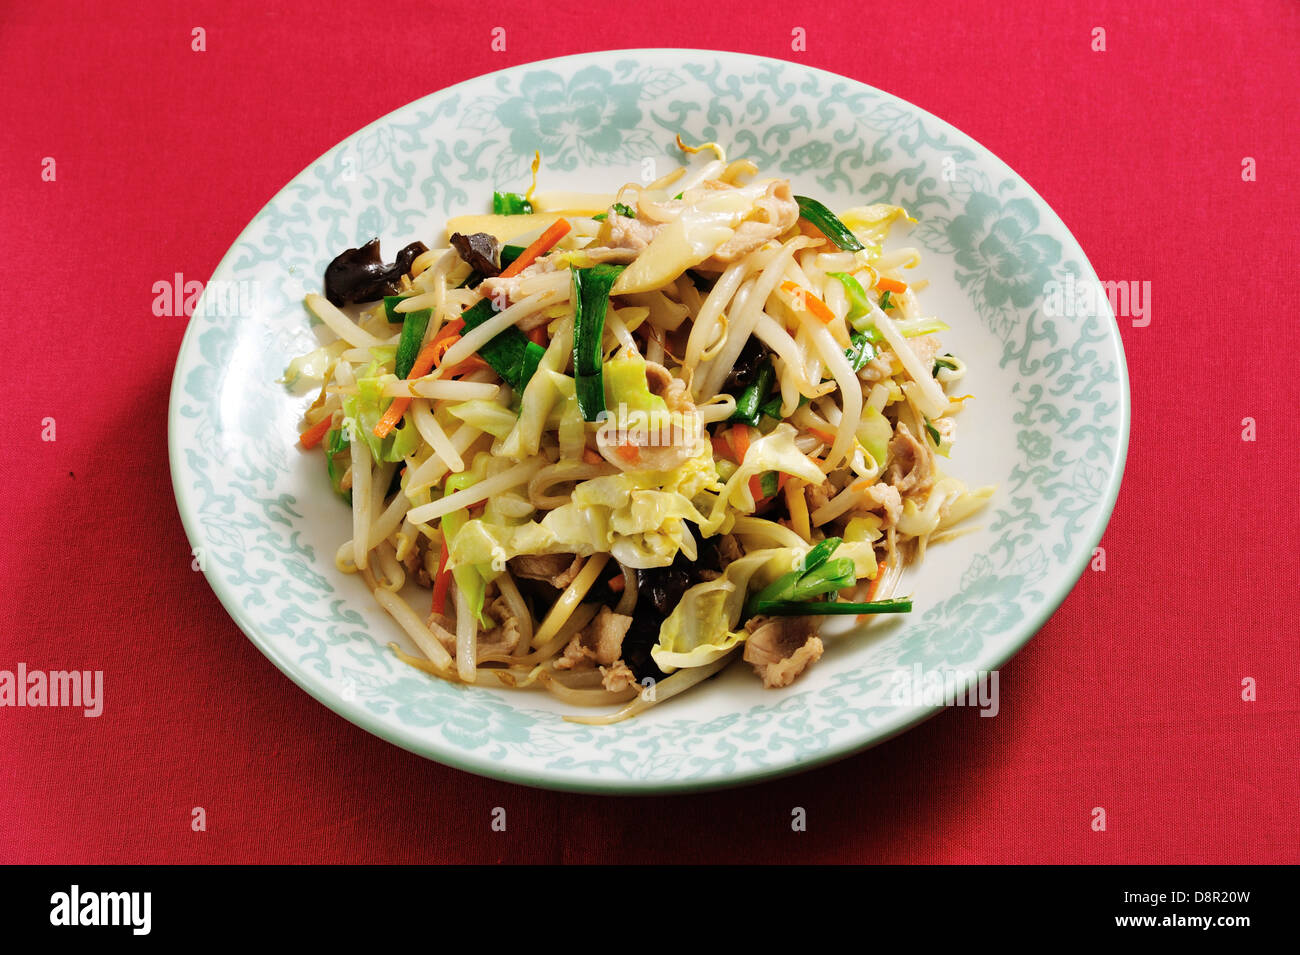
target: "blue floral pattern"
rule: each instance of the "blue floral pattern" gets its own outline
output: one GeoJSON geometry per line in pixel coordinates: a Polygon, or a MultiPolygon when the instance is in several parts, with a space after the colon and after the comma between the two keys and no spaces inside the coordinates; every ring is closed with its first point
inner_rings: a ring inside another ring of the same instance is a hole
{"type": "Polygon", "coordinates": [[[728,784],[812,765],[881,739],[932,712],[889,701],[890,675],[910,666],[995,668],[1024,642],[1084,567],[1113,505],[1127,443],[1127,386],[1117,331],[1109,313],[1051,318],[1041,308],[1048,281],[1092,276],[1086,260],[1065,228],[1017,176],[962,134],[901,101],[844,78],[781,61],[693,51],[623,51],[562,59],[485,76],[407,106],[354,135],[311,165],[260,212],[218,268],[215,279],[256,282],[255,315],[233,315],[198,304],[178,360],[170,413],[172,473],[182,517],[214,588],[239,626],[293,679],[348,718],[406,747],[472,771],[558,788],[654,791],[728,784]],[[904,205],[920,220],[908,241],[927,249],[925,269],[980,321],[967,323],[985,362],[969,361],[980,401],[1011,409],[995,430],[998,490],[983,531],[931,553],[915,614],[838,645],[806,677],[782,693],[766,693],[736,666],[702,692],[615,727],[568,724],[538,695],[446,684],[399,664],[385,645],[395,630],[356,579],[337,573],[332,557],[346,531],[346,512],[329,492],[318,462],[293,448],[294,426],[309,396],[288,394],[275,380],[286,361],[315,345],[301,301],[335,251],[378,233],[390,247],[431,235],[447,215],[485,207],[489,190],[524,186],[534,151],[542,151],[547,184],[588,191],[640,177],[646,161],[675,160],[674,136],[717,142],[838,206],[886,201],[904,205]]]}

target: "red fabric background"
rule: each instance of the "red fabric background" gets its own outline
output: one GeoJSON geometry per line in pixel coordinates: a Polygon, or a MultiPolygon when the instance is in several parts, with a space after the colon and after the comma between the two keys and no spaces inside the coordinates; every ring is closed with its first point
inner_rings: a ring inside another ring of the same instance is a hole
{"type": "Polygon", "coordinates": [[[0,87],[4,92],[0,250],[7,430],[0,461],[6,511],[0,536],[0,667],[104,669],[107,701],[99,720],[58,709],[0,709],[0,862],[518,861],[1298,862],[1296,433],[1298,155],[1295,62],[1300,10],[1293,2],[1166,4],[1158,0],[989,6],[890,0],[849,7],[753,2],[746,13],[699,17],[699,4],[664,0],[637,23],[575,3],[384,4],[365,15],[319,0],[287,12],[248,2],[191,4],[185,13],[60,2],[9,4],[0,17],[0,87]],[[403,752],[342,721],[292,685],[235,628],[190,560],[168,480],[165,427],[169,381],[186,320],[153,317],[151,284],[176,272],[204,281],[244,225],[281,185],[324,150],[381,114],[435,89],[498,68],[585,50],[656,45],[732,49],[796,60],[859,78],[950,120],[1009,162],[1063,216],[1103,279],[1151,281],[1151,325],[1122,327],[1132,383],[1132,437],[1124,486],[1106,538],[1107,571],[1087,573],[1058,613],[1002,674],[1000,717],[955,709],[862,756],[775,783],[695,798],[611,799],[540,792],[472,777],[403,752]],[[508,52],[490,51],[489,30],[508,27],[508,52]],[[206,807],[208,832],[190,831],[192,806],[206,807]],[[790,831],[793,806],[808,810],[808,831],[790,831]],[[489,830],[495,806],[507,808],[508,832],[489,830]],[[791,29],[807,29],[807,53],[791,52],[791,29]],[[207,29],[207,52],[190,51],[193,26],[207,29]],[[1107,809],[1108,831],[1091,831],[1092,807],[1107,809]],[[57,159],[57,182],[40,180],[44,156],[57,159]],[[1258,182],[1242,182],[1244,156],[1257,159],[1258,182]],[[1242,678],[1258,681],[1258,701],[1241,701],[1242,678]],[[57,419],[57,441],[40,440],[43,417],[57,419]],[[1096,26],[1107,30],[1107,52],[1089,49],[1096,26]],[[1245,416],[1257,421],[1258,441],[1240,440],[1245,416]]]}

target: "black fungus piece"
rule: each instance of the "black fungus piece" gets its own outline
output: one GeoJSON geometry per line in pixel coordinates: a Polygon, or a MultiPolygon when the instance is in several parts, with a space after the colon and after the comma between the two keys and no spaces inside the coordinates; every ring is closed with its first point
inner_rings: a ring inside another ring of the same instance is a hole
{"type": "Polygon", "coordinates": [[[476,272],[485,277],[497,276],[501,270],[499,263],[499,248],[497,239],[491,234],[479,232],[466,235],[455,233],[450,237],[450,243],[457,251],[462,259],[476,272]]]}
{"type": "Polygon", "coordinates": [[[702,571],[721,572],[721,563],[718,548],[719,537],[702,538],[687,523],[686,527],[696,541],[697,560],[691,561],[679,552],[671,565],[666,567],[637,569],[638,583],[637,608],[641,607],[648,603],[665,618],[674,610],[687,589],[703,580],[702,571]]]}
{"type": "Polygon", "coordinates": [[[393,265],[384,265],[380,249],[380,240],[376,237],[359,248],[346,250],[329,263],[325,271],[325,294],[328,301],[336,306],[373,301],[399,293],[401,277],[408,273],[415,258],[429,250],[422,242],[411,243],[399,252],[393,265]]]}
{"type": "Polygon", "coordinates": [[[649,604],[666,617],[676,607],[685,592],[693,583],[693,573],[691,569],[679,565],[680,556],[673,564],[667,567],[638,569],[638,607],[644,602],[649,604]]]}
{"type": "Polygon", "coordinates": [[[736,393],[746,388],[756,380],[760,366],[769,355],[769,351],[757,337],[750,337],[743,348],[732,369],[724,380],[723,391],[730,393],[736,393]]]}
{"type": "Polygon", "coordinates": [[[638,605],[633,615],[632,623],[623,640],[621,648],[621,657],[635,677],[638,683],[648,678],[658,681],[665,679],[666,675],[655,663],[651,655],[651,649],[658,641],[662,617],[648,605],[638,600],[638,605]]]}

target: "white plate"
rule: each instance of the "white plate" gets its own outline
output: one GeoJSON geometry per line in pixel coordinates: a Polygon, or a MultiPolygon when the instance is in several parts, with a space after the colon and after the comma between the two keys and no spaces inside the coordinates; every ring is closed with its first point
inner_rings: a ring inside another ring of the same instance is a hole
{"type": "Polygon", "coordinates": [[[256,216],[223,259],[192,318],[178,359],[170,406],[170,459],[178,505],[193,546],[202,548],[208,579],[235,621],[274,663],[305,690],[345,718],[398,745],[461,769],[532,785],[609,792],[667,791],[730,785],[802,769],[854,752],[910,727],[940,707],[924,698],[905,699],[906,674],[993,671],[1023,645],[1068,594],[1100,539],[1118,491],[1128,438],[1128,386],[1119,332],[1103,297],[1090,309],[1051,298],[1052,285],[1097,288],[1089,261],[1056,215],[1014,172],[970,138],[920,109],[855,81],[792,63],[728,53],[659,49],[589,54],[521,66],[459,84],[401,108],[340,143],[296,177],[256,216]],[[899,589],[916,597],[914,613],[830,642],[825,657],[787,690],[765,690],[742,663],[693,692],[622,724],[594,728],[561,721],[567,708],[541,693],[451,685],[405,667],[385,647],[402,636],[357,579],[337,572],[332,555],[350,534],[349,513],[331,491],[320,456],[296,450],[296,425],[308,399],[276,384],[290,358],[315,346],[301,296],[320,287],[324,267],[336,253],[379,235],[389,257],[413,239],[434,240],[450,215],[487,210],[493,188],[522,189],[534,149],[544,156],[544,188],[593,191],[641,178],[645,162],[662,174],[678,162],[677,133],[689,141],[717,141],[835,208],[880,201],[902,204],[920,221],[900,242],[922,248],[925,310],[953,326],[943,339],[970,367],[963,388],[978,397],[963,414],[950,471],[970,484],[999,486],[978,531],[933,549],[899,589]]]}

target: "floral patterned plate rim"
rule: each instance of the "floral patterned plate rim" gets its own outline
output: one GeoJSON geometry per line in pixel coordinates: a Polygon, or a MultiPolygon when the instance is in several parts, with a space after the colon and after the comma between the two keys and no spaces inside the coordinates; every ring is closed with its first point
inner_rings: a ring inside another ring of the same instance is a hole
{"type": "Polygon", "coordinates": [[[851,79],[795,63],[733,53],[692,50],[615,50],[525,64],[463,82],[406,105],[354,134],[309,165],[257,214],[218,266],[195,309],[178,356],[169,408],[169,454],[178,509],[201,568],[238,627],[294,682],[344,718],[395,744],[456,768],[523,784],[573,791],[652,793],[734,786],[816,766],[890,738],[944,708],[915,682],[936,673],[965,680],[1000,667],[1043,625],[1088,565],[1118,494],[1128,442],[1128,382],[1118,327],[1100,288],[1083,251],[1048,205],[1005,164],[957,129],[904,101],[851,79]],[[718,141],[834,207],[885,201],[905,205],[919,222],[896,242],[919,248],[927,306],[953,326],[944,343],[965,359],[975,400],[963,415],[949,470],[972,485],[996,484],[998,491],[973,532],[933,549],[902,585],[916,597],[913,614],[829,639],[826,656],[788,689],[767,692],[740,663],[696,691],[625,723],[597,728],[563,722],[564,705],[536,693],[446,684],[403,666],[385,646],[401,636],[358,581],[335,570],[333,552],[350,535],[346,509],[332,494],[319,459],[295,451],[296,423],[310,398],[276,383],[289,359],[315,346],[302,301],[335,253],[379,234],[388,250],[437,233],[449,215],[486,209],[492,190],[522,187],[534,149],[543,151],[544,187],[589,191],[668,170],[678,132],[688,141],[718,141]]]}

